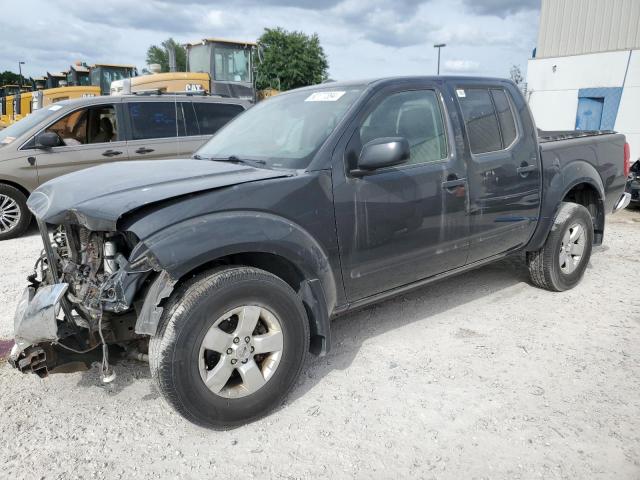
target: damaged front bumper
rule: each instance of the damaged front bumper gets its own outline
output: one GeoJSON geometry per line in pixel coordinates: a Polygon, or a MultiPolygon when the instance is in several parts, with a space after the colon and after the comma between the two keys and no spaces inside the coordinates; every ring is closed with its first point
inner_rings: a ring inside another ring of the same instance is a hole
{"type": "Polygon", "coordinates": [[[33,286],[29,286],[25,289],[16,309],[14,320],[14,329],[15,343],[8,359],[11,365],[25,373],[32,372],[45,377],[47,373],[45,350],[37,346],[42,343],[53,343],[59,340],[58,329],[58,316],[61,306],[61,301],[68,288],[68,283],[58,283],[58,284],[42,286],[36,290],[33,286]]]}

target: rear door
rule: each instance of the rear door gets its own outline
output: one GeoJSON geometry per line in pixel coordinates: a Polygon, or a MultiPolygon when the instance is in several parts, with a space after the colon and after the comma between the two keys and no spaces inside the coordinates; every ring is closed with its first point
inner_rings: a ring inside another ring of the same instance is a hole
{"type": "Polygon", "coordinates": [[[120,103],[103,103],[75,109],[46,127],[43,131],[56,132],[62,140],[63,145],[46,150],[34,149],[35,142],[33,138],[23,146],[23,150],[30,150],[37,169],[39,184],[64,174],[104,163],[128,159],[125,141],[122,136],[122,129],[123,117],[120,103]]]}
{"type": "Polygon", "coordinates": [[[482,86],[476,83],[468,84],[461,83],[454,90],[464,121],[469,171],[469,185],[471,230],[469,263],[496,255],[522,246],[529,240],[535,228],[540,205],[541,187],[540,161],[535,130],[522,95],[511,91],[507,84],[482,86]]]}
{"type": "Polygon", "coordinates": [[[178,158],[182,156],[180,143],[185,134],[184,116],[176,114],[181,103],[170,97],[164,98],[155,97],[129,100],[124,103],[127,110],[127,116],[128,134],[126,146],[130,160],[178,158]]]}

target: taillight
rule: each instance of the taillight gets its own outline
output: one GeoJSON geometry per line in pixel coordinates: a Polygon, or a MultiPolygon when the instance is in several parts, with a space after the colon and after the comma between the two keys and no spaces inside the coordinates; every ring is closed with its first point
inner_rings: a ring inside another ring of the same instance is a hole
{"type": "Polygon", "coordinates": [[[625,143],[624,148],[624,175],[626,178],[629,174],[630,170],[630,148],[629,143],[625,143]]]}

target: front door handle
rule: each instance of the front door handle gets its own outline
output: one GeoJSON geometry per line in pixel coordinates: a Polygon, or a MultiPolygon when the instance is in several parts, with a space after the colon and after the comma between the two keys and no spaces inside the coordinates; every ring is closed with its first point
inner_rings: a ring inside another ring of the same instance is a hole
{"type": "Polygon", "coordinates": [[[523,178],[527,178],[528,174],[538,169],[536,165],[529,165],[525,163],[524,163],[519,167],[517,169],[517,173],[523,178]]]}
{"type": "Polygon", "coordinates": [[[442,187],[451,193],[454,193],[456,188],[458,187],[465,186],[467,182],[466,178],[461,178],[453,177],[452,179],[451,175],[448,180],[443,182],[442,183],[442,187]]]}
{"type": "Polygon", "coordinates": [[[106,157],[111,157],[121,155],[122,153],[121,151],[109,150],[106,151],[101,154],[106,157]]]}
{"type": "Polygon", "coordinates": [[[148,149],[144,147],[139,147],[135,152],[135,153],[140,154],[144,154],[154,152],[154,149],[148,149]]]}

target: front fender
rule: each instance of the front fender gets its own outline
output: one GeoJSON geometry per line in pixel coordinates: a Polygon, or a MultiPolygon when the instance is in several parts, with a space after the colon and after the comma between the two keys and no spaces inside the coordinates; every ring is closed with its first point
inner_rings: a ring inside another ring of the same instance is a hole
{"type": "Polygon", "coordinates": [[[541,209],[537,227],[526,249],[531,252],[542,248],[545,242],[561,203],[569,191],[576,186],[582,184],[587,184],[594,188],[598,194],[599,201],[603,207],[605,191],[601,177],[595,168],[585,160],[574,160],[562,167],[558,158],[554,158],[544,169],[543,176],[543,191],[541,209]]]}
{"type": "MultiPolygon", "coordinates": [[[[252,253],[267,253],[283,257],[300,269],[306,280],[317,279],[321,286],[324,298],[322,312],[332,312],[336,304],[337,295],[335,278],[327,254],[319,243],[302,227],[282,217],[262,212],[246,211],[229,211],[209,214],[189,219],[170,226],[155,233],[141,241],[132,252],[130,262],[135,263],[143,257],[152,255],[153,268],[167,273],[173,283],[199,267],[220,258],[235,254],[252,253]]],[[[152,299],[155,307],[158,299],[152,299]]],[[[164,284],[171,284],[166,278],[164,284]]]]}

